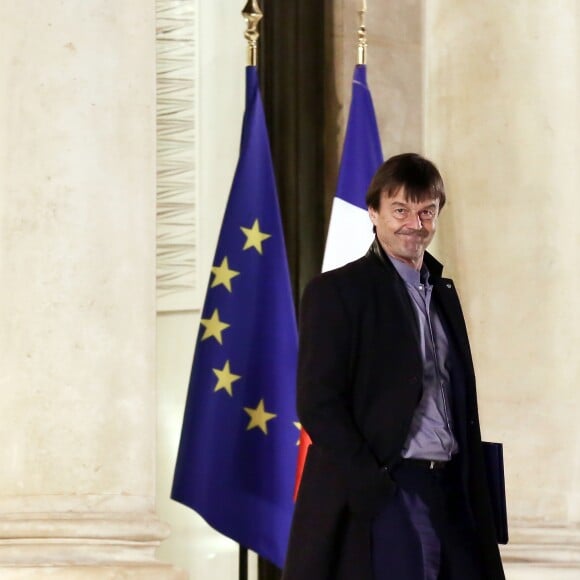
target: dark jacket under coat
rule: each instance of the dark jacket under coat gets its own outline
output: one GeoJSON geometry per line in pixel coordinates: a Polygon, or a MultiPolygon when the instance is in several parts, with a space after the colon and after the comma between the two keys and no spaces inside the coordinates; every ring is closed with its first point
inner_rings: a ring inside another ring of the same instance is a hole
{"type": "MultiPolygon", "coordinates": [[[[372,580],[370,540],[372,519],[381,504],[394,490],[394,484],[385,468],[397,463],[408,434],[415,409],[422,396],[422,362],[417,319],[404,283],[376,239],[366,256],[343,267],[317,276],[307,285],[301,302],[298,377],[298,412],[301,422],[314,442],[309,450],[296,506],[283,580],[372,580]]],[[[452,393],[455,433],[461,448],[453,463],[463,483],[483,556],[485,580],[505,580],[495,536],[483,460],[473,366],[464,319],[453,281],[441,277],[442,267],[431,255],[424,254],[433,288],[432,296],[451,335],[459,363],[459,377],[452,377],[452,384],[463,386],[452,393]]]]}

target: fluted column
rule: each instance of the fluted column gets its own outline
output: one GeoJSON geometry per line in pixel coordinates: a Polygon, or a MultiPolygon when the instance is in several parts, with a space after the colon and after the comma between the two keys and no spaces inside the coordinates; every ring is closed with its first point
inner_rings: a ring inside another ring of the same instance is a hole
{"type": "Polygon", "coordinates": [[[0,344],[0,579],[52,578],[166,579],[181,578],[179,570],[155,560],[155,549],[170,531],[155,515],[155,153],[155,5],[134,0],[32,0],[28,2],[3,2],[0,6],[0,344]]]}
{"type": "Polygon", "coordinates": [[[580,285],[578,198],[580,143],[580,9],[576,0],[494,1],[429,0],[426,4],[426,112],[425,151],[437,161],[447,179],[449,206],[444,210],[439,241],[440,255],[450,266],[460,288],[470,330],[479,381],[480,410],[485,438],[504,441],[511,542],[503,551],[508,579],[577,578],[580,573],[580,421],[579,358],[580,337],[578,289],[580,285]]]}

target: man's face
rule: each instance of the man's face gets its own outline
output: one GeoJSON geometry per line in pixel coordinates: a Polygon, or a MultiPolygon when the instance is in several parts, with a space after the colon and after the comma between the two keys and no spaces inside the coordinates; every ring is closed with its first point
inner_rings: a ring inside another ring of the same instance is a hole
{"type": "Polygon", "coordinates": [[[394,196],[389,198],[386,192],[382,192],[378,210],[369,207],[369,216],[376,229],[377,238],[386,253],[392,257],[408,264],[417,269],[421,268],[424,253],[435,233],[439,209],[439,199],[432,199],[417,203],[406,200],[404,187],[401,187],[394,196]]]}

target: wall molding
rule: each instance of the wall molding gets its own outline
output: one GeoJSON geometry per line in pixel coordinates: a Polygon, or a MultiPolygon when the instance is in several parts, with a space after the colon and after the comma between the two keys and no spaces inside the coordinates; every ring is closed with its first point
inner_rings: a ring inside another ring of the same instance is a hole
{"type": "Polygon", "coordinates": [[[534,565],[548,565],[565,566],[580,570],[580,526],[569,524],[539,524],[535,522],[528,522],[523,521],[510,524],[510,542],[505,546],[501,547],[502,557],[505,563],[524,563],[534,565]]]}
{"type": "Polygon", "coordinates": [[[199,308],[198,241],[198,155],[199,151],[198,128],[198,51],[196,43],[198,37],[198,0],[156,0],[157,96],[157,311],[191,310],[199,308]]]}

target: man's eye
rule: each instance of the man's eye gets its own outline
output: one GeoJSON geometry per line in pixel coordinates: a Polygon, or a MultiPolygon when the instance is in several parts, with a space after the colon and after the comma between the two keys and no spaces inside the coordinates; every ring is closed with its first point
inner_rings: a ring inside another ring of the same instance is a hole
{"type": "Polygon", "coordinates": [[[425,210],[421,212],[421,219],[428,220],[430,220],[434,218],[434,214],[435,215],[433,210],[425,210]]]}
{"type": "Polygon", "coordinates": [[[404,215],[406,214],[406,210],[403,208],[396,208],[395,210],[395,214],[400,215],[404,215]]]}

